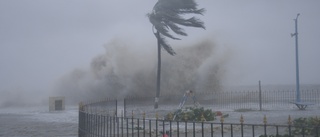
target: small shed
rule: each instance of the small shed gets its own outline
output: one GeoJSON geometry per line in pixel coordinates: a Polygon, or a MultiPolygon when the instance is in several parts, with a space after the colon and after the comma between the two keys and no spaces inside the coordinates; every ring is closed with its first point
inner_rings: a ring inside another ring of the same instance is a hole
{"type": "Polygon", "coordinates": [[[65,97],[49,97],[49,111],[58,111],[65,110],[65,97]]]}

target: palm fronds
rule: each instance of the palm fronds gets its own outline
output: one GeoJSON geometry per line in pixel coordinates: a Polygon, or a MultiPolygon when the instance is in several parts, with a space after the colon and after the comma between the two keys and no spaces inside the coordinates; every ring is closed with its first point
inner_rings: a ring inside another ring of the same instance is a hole
{"type": "Polygon", "coordinates": [[[195,17],[188,18],[184,19],[183,15],[188,14],[195,14],[204,15],[202,14],[206,11],[203,8],[199,9],[197,8],[198,4],[193,0],[158,0],[153,9],[152,13],[147,14],[147,17],[148,15],[150,21],[159,34],[160,35],[156,35],[156,36],[159,41],[159,43],[169,54],[174,55],[175,53],[174,51],[169,44],[165,41],[165,37],[168,37],[175,40],[180,40],[180,38],[178,38],[170,34],[170,30],[174,32],[175,34],[183,36],[187,36],[187,34],[184,29],[183,29],[179,26],[183,26],[201,28],[205,29],[204,22],[195,17]]]}

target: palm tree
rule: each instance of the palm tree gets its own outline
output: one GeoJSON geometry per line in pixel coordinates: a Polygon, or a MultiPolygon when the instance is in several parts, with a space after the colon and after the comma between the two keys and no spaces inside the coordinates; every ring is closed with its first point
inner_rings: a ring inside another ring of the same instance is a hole
{"type": "Polygon", "coordinates": [[[170,29],[173,32],[178,35],[187,36],[187,33],[180,26],[194,27],[201,28],[205,29],[204,23],[202,21],[195,17],[188,18],[184,18],[183,15],[190,14],[198,14],[203,15],[205,8],[197,9],[198,4],[193,0],[158,0],[154,7],[152,12],[147,14],[148,17],[153,26],[153,33],[157,39],[158,51],[158,57],[157,80],[157,86],[154,109],[158,109],[158,103],[160,92],[161,69],[161,48],[165,49],[170,55],[175,55],[175,52],[169,44],[165,40],[165,36],[175,40],[181,40],[174,36],[169,33],[170,29]],[[156,31],[155,33],[154,28],[156,31]]]}

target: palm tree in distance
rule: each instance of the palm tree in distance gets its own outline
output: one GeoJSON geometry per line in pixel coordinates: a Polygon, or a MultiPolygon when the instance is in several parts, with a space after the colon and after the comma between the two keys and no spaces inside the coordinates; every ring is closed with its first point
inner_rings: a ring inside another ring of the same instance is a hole
{"type": "Polygon", "coordinates": [[[170,30],[178,35],[187,36],[187,33],[180,26],[194,27],[201,28],[205,29],[204,22],[195,17],[188,18],[184,18],[183,15],[190,14],[198,14],[203,15],[205,8],[197,9],[198,4],[193,0],[158,0],[154,7],[152,12],[147,14],[148,17],[153,26],[153,33],[157,39],[158,51],[158,57],[157,80],[157,86],[156,93],[154,109],[158,109],[158,104],[160,92],[161,69],[161,48],[165,49],[170,55],[175,55],[175,52],[169,44],[165,40],[165,36],[175,40],[181,40],[174,36],[169,33],[170,30]]]}

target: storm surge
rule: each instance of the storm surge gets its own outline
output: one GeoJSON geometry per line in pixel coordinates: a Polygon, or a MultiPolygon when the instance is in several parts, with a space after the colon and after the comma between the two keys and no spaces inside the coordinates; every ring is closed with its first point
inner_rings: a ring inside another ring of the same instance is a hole
{"type": "MultiPolygon", "coordinates": [[[[142,46],[133,42],[118,39],[114,39],[104,46],[105,50],[104,54],[98,55],[92,59],[89,69],[75,69],[61,78],[56,85],[55,94],[66,96],[68,100],[75,103],[80,101],[89,100],[93,100],[101,98],[121,98],[127,96],[155,96],[156,84],[157,58],[156,45],[147,44],[142,46]],[[154,49],[149,47],[154,45],[154,49]]],[[[175,49],[178,55],[172,56],[162,51],[161,84],[161,95],[179,94],[187,90],[193,90],[197,92],[218,92],[221,88],[221,84],[225,79],[226,69],[228,62],[232,57],[230,51],[222,49],[211,40],[206,39],[196,43],[176,46],[175,49]]]]}

